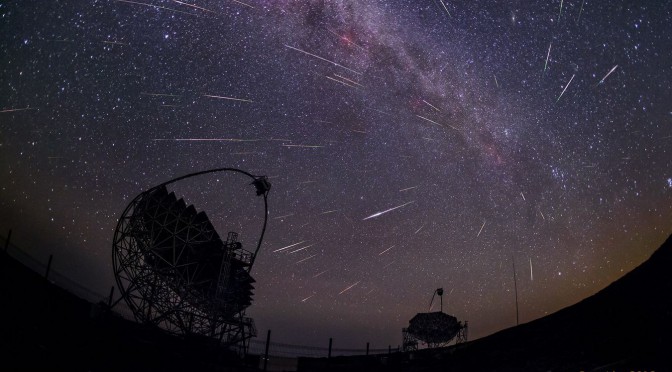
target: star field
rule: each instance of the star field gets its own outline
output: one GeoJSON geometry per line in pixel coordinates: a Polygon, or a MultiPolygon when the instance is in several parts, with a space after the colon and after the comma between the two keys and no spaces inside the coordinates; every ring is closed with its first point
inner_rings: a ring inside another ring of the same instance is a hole
{"type": "MultiPolygon", "coordinates": [[[[330,336],[338,347],[382,347],[401,343],[401,329],[416,312],[427,311],[433,289],[444,287],[444,311],[469,321],[471,340],[516,324],[512,269],[516,266],[521,323],[536,319],[593,294],[646,259],[669,234],[672,217],[672,78],[671,2],[528,1],[402,1],[110,0],[106,1],[10,2],[0,3],[0,230],[13,229],[13,241],[39,258],[54,253],[54,268],[96,291],[106,294],[113,282],[110,252],[115,223],[129,200],[147,188],[183,174],[217,167],[233,167],[268,177],[273,186],[269,196],[269,227],[252,274],[257,279],[255,301],[249,311],[261,333],[272,328],[275,341],[303,344],[325,344],[330,336]]],[[[175,192],[208,214],[220,234],[237,230],[245,247],[251,250],[259,236],[263,207],[247,178],[219,173],[175,185],[175,192]]]]}

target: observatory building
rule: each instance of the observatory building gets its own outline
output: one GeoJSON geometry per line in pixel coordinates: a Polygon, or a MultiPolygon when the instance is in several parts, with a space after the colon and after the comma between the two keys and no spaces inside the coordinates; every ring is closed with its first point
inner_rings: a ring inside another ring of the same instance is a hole
{"type": "Polygon", "coordinates": [[[468,322],[461,323],[457,318],[442,311],[442,302],[443,288],[435,290],[430,303],[430,311],[435,296],[438,295],[441,301],[440,311],[436,312],[418,313],[409,321],[409,326],[402,329],[403,343],[403,350],[406,351],[418,350],[419,344],[424,344],[428,348],[445,347],[454,339],[456,339],[456,343],[467,342],[468,322]]]}

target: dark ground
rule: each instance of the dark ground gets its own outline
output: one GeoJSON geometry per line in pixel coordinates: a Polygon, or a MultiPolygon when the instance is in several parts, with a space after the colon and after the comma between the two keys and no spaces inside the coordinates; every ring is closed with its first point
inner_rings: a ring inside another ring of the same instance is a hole
{"type": "MultiPolygon", "coordinates": [[[[394,353],[382,356],[339,357],[328,359],[299,358],[300,371],[555,371],[672,371],[672,236],[643,264],[595,295],[549,316],[515,327],[475,341],[444,349],[424,350],[412,353],[394,353]]],[[[126,371],[131,370],[156,371],[232,371],[255,370],[216,346],[197,339],[185,340],[120,318],[105,310],[105,306],[84,301],[55,286],[4,253],[0,255],[0,370],[126,371]]]]}
{"type": "Polygon", "coordinates": [[[0,252],[0,341],[0,370],[7,371],[23,370],[104,371],[236,371],[247,370],[239,360],[217,346],[199,339],[185,340],[121,318],[107,311],[105,304],[92,304],[79,298],[52,284],[4,253],[0,252]]]}
{"type": "MultiPolygon", "coordinates": [[[[444,349],[425,350],[411,354],[392,354],[386,364],[359,357],[332,359],[331,370],[343,371],[487,371],[672,371],[672,236],[646,262],[598,293],[576,304],[545,317],[495,334],[475,341],[444,349]]],[[[319,371],[327,366],[315,360],[300,360],[299,365],[303,371],[319,371]]]]}

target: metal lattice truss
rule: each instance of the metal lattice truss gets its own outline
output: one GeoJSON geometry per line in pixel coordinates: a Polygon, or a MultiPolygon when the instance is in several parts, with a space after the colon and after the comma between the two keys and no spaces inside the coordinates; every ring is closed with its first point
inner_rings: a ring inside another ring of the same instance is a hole
{"type": "Polygon", "coordinates": [[[462,343],[467,341],[468,331],[468,322],[461,323],[453,316],[440,312],[432,313],[418,313],[409,323],[409,327],[402,329],[402,343],[404,351],[410,351],[417,350],[421,346],[428,348],[432,348],[447,347],[454,339],[456,344],[462,343]]]}
{"type": "Polygon", "coordinates": [[[113,264],[116,281],[124,299],[133,312],[137,321],[154,325],[173,333],[187,335],[193,334],[217,338],[224,343],[244,345],[257,334],[252,319],[244,316],[245,310],[251,303],[254,279],[248,273],[254,258],[252,254],[242,249],[235,233],[229,233],[226,243],[222,241],[204,212],[197,213],[194,207],[175,197],[162,186],[141,194],[128,205],[118,223],[113,242],[113,264]]]}

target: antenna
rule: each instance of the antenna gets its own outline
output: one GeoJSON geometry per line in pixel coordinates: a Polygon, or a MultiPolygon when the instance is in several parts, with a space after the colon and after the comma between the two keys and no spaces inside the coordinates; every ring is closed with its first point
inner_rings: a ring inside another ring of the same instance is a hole
{"type": "Polygon", "coordinates": [[[435,297],[437,294],[440,298],[440,310],[442,313],[442,302],[443,288],[439,288],[434,291],[432,298],[430,302],[429,311],[431,311],[432,305],[435,297]]]}
{"type": "Polygon", "coordinates": [[[513,273],[514,283],[515,298],[516,310],[516,324],[519,325],[519,310],[518,301],[517,284],[517,280],[515,264],[515,260],[512,254],[513,273]]]}

